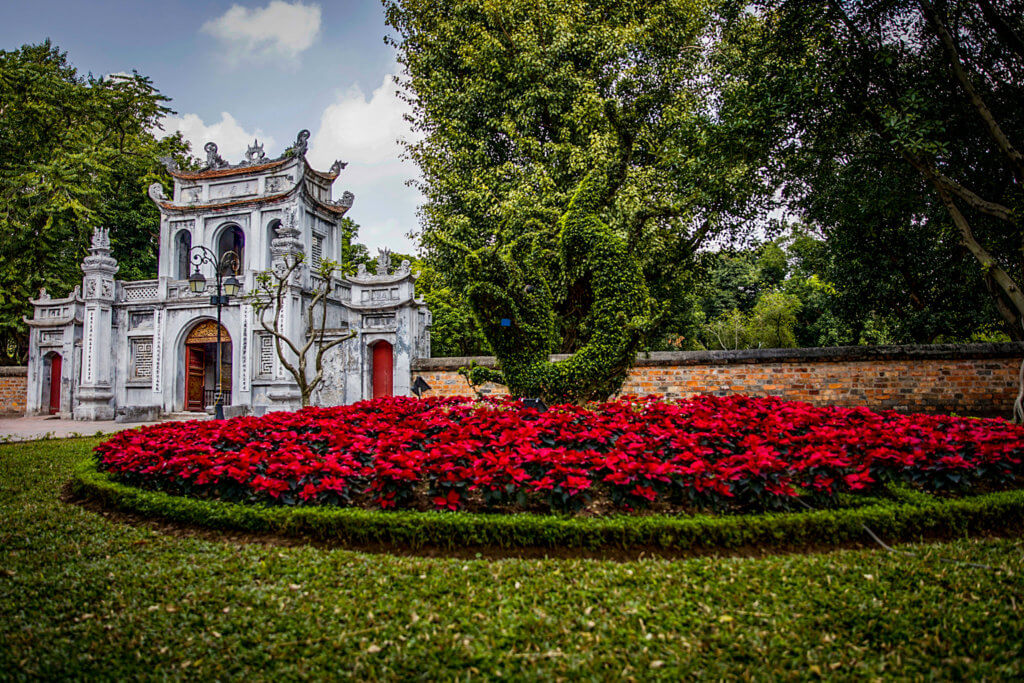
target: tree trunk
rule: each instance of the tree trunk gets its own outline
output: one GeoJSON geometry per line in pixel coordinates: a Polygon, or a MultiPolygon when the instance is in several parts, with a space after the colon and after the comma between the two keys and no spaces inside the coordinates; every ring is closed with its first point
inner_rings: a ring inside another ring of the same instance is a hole
{"type": "Polygon", "coordinates": [[[990,280],[1000,315],[1012,329],[1016,329],[1018,322],[1024,315],[1024,294],[1008,272],[1001,267],[990,253],[977,241],[966,218],[960,211],[952,197],[942,185],[933,181],[933,185],[941,198],[961,236],[961,241],[982,266],[984,274],[990,280]]]}

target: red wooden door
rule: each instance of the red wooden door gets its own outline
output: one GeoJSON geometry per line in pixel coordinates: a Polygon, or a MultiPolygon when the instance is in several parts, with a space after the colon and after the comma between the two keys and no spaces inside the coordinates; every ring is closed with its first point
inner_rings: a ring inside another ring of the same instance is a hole
{"type": "Polygon", "coordinates": [[[392,345],[384,341],[378,341],[373,347],[372,367],[373,375],[373,398],[392,396],[393,392],[393,360],[392,345]]]}
{"type": "Polygon", "coordinates": [[[50,369],[49,413],[54,414],[60,412],[61,392],[62,360],[61,356],[56,354],[51,358],[50,369]]]}
{"type": "Polygon", "coordinates": [[[186,386],[186,411],[205,411],[204,399],[205,383],[205,354],[202,346],[186,345],[186,352],[187,357],[186,362],[187,371],[186,386]]]}

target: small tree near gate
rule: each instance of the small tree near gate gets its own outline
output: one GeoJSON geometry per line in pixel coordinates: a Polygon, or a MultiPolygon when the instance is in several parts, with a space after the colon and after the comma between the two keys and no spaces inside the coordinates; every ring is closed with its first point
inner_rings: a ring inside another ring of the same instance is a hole
{"type": "Polygon", "coordinates": [[[295,380],[299,388],[303,407],[310,406],[312,393],[323,383],[323,359],[326,352],[356,335],[352,332],[327,340],[327,319],[328,299],[332,275],[342,271],[341,264],[328,260],[322,260],[309,289],[303,292],[311,297],[307,312],[306,338],[301,345],[290,337],[287,330],[280,330],[281,312],[290,289],[295,286],[300,267],[304,261],[304,254],[285,254],[276,260],[272,269],[256,275],[256,289],[245,297],[256,311],[261,328],[273,337],[277,356],[282,365],[295,380]],[[314,373],[312,379],[307,376],[307,368],[312,357],[314,373]]]}

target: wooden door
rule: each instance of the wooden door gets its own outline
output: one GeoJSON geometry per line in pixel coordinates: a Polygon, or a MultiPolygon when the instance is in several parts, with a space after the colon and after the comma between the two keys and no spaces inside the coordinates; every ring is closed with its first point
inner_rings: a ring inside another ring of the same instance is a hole
{"type": "Polygon", "coordinates": [[[392,345],[384,341],[378,341],[373,347],[372,363],[373,381],[373,398],[393,396],[393,352],[392,345]]]}
{"type": "Polygon", "coordinates": [[[196,345],[186,345],[186,365],[187,369],[186,388],[186,411],[205,411],[204,399],[205,385],[205,356],[203,347],[196,345]]]}
{"type": "Polygon", "coordinates": [[[55,414],[60,411],[61,393],[62,359],[60,355],[54,354],[50,363],[49,414],[55,414]]]}

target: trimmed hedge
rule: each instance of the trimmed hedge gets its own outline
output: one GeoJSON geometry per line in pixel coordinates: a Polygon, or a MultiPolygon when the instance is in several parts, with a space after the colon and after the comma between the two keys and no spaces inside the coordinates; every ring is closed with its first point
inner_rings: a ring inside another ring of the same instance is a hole
{"type": "Polygon", "coordinates": [[[836,510],[727,516],[627,516],[575,518],[526,514],[492,515],[455,512],[377,512],[357,508],[273,507],[194,499],[138,489],[120,483],[88,461],[71,480],[71,492],[112,509],[180,523],[241,532],[282,534],[352,545],[379,544],[403,546],[413,549],[428,547],[450,548],[483,546],[503,548],[644,549],[679,553],[747,548],[786,549],[867,541],[864,525],[889,542],[918,540],[923,537],[951,537],[1019,528],[1024,522],[1024,489],[953,499],[944,499],[892,490],[895,500],[836,510]]]}

